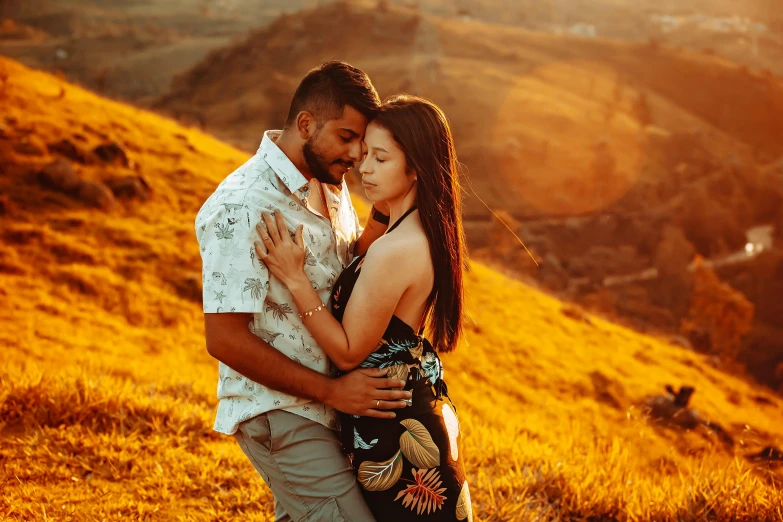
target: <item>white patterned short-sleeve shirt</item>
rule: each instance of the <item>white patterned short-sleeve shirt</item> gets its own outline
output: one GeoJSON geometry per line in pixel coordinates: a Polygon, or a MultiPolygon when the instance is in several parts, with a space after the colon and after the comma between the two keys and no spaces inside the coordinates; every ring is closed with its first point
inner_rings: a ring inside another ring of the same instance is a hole
{"type": "MultiPolygon", "coordinates": [[[[256,154],[224,180],[202,206],[196,218],[196,233],[202,258],[203,308],[205,313],[253,313],[249,329],[260,338],[295,361],[323,374],[334,375],[335,368],[302,323],[290,292],[277,278],[271,277],[265,266],[256,257],[253,243],[259,239],[255,229],[262,211],[280,210],[291,231],[303,223],[306,248],[305,270],[323,302],[327,302],[334,282],[352,257],[354,244],[361,230],[345,184],[339,187],[323,184],[329,216],[322,216],[307,202],[311,195],[308,181],[274,142],[281,131],[267,131],[256,154]]],[[[282,409],[320,423],[332,429],[336,428],[337,412],[325,405],[272,390],[247,378],[220,362],[217,392],[219,401],[213,430],[232,435],[241,422],[271,410],[282,409]]],[[[315,191],[311,197],[321,197],[315,191]]]]}

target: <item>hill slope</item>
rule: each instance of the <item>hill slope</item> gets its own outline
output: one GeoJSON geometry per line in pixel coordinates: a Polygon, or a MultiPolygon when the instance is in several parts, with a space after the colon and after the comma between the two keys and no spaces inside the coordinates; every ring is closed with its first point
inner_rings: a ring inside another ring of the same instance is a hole
{"type": "MultiPolygon", "coordinates": [[[[55,78],[0,58],[8,79],[0,95],[7,110],[0,125],[0,317],[4,364],[0,374],[0,460],[3,470],[0,514],[22,520],[71,516],[75,519],[267,519],[272,513],[270,495],[233,441],[211,432],[217,366],[204,350],[199,296],[200,264],[191,222],[203,199],[246,155],[202,134],[143,111],[105,100],[55,78]],[[36,174],[56,157],[75,167],[80,189],[61,192],[48,187],[60,178],[36,174]],[[149,189],[118,190],[118,196],[93,197],[95,186],[141,175],[149,189]]],[[[783,442],[783,401],[712,368],[702,357],[587,315],[475,263],[468,276],[469,343],[445,358],[446,375],[459,409],[466,461],[478,520],[584,519],[623,520],[781,519],[780,485],[773,464],[753,464],[745,457],[783,442]],[[647,423],[638,406],[646,396],[660,392],[665,384],[695,386],[694,406],[707,418],[720,424],[736,443],[732,448],[720,442],[714,431],[680,431],[647,423]]]]}
{"type": "MultiPolygon", "coordinates": [[[[72,79],[108,95],[144,104],[167,91],[172,76],[192,66],[210,50],[226,46],[232,37],[242,36],[249,29],[263,26],[280,14],[327,3],[322,0],[190,0],[115,2],[96,0],[1,0],[0,15],[22,25],[6,28],[0,20],[0,53],[18,60],[32,67],[63,71],[72,79]],[[39,38],[41,29],[52,38],[39,38]]],[[[565,2],[558,0],[444,0],[379,0],[374,4],[417,5],[422,12],[449,17],[464,17],[545,32],[593,32],[599,36],[632,40],[660,39],[698,51],[707,50],[757,69],[770,69],[780,76],[783,72],[783,25],[778,0],[759,0],[736,2],[710,0],[668,1],[585,0],[565,2]],[[758,34],[753,24],[765,24],[766,29],[758,34]]]]}
{"type": "MultiPolygon", "coordinates": [[[[681,136],[693,136],[711,163],[771,161],[783,153],[783,84],[778,78],[757,76],[734,64],[716,58],[648,44],[584,39],[528,32],[509,26],[434,17],[402,8],[376,9],[373,2],[336,3],[278,18],[274,23],[251,34],[246,40],[211,54],[191,71],[176,78],[171,91],[158,105],[173,115],[203,124],[210,132],[250,150],[263,129],[281,126],[292,91],[306,71],[323,59],[343,59],[366,70],[383,96],[404,90],[433,98],[452,120],[460,156],[471,172],[474,189],[494,208],[505,208],[517,215],[575,215],[607,209],[638,185],[655,185],[672,180],[671,154],[681,136]]],[[[486,209],[474,198],[468,198],[465,208],[469,216],[486,216],[486,209]]]]}
{"type": "MultiPolygon", "coordinates": [[[[686,284],[666,297],[653,289],[676,283],[659,278],[650,283],[650,290],[637,285],[608,288],[602,285],[606,277],[620,277],[679,262],[661,248],[667,226],[681,231],[694,252],[713,259],[745,251],[747,229],[783,220],[783,185],[761,167],[783,156],[783,81],[716,57],[646,41],[638,43],[534,33],[507,25],[437,17],[391,5],[381,11],[375,2],[335,3],[285,16],[234,45],[213,54],[172,84],[172,93],[161,100],[160,107],[186,121],[200,122],[209,131],[250,151],[264,129],[282,125],[293,90],[308,69],[323,59],[344,59],[366,69],[383,96],[403,90],[423,94],[441,105],[452,121],[459,157],[468,170],[464,196],[467,236],[473,248],[494,247],[514,240],[504,227],[495,238],[485,203],[495,211],[504,210],[519,223],[507,222],[544,263],[536,270],[525,252],[494,261],[530,274],[552,291],[587,302],[610,301],[604,308],[634,322],[677,333],[691,298],[686,284]]],[[[748,368],[776,390],[782,384],[774,369],[783,362],[780,335],[757,333],[773,323],[758,321],[753,335],[761,338],[743,351],[754,354],[748,368]]],[[[741,269],[760,315],[775,316],[766,304],[775,300],[775,287],[761,283],[765,277],[744,264],[741,269]]],[[[451,2],[428,2],[427,10],[444,7],[451,2]]]]}

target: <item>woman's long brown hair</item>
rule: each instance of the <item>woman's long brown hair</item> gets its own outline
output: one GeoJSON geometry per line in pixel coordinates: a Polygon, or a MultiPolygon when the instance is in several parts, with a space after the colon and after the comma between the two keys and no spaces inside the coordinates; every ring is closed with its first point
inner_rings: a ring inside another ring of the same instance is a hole
{"type": "Polygon", "coordinates": [[[434,103],[422,98],[402,94],[386,99],[373,120],[391,133],[405,155],[407,166],[417,173],[417,189],[416,204],[429,245],[434,271],[434,285],[427,304],[426,324],[430,332],[433,346],[440,352],[447,352],[455,349],[458,340],[462,333],[463,305],[463,268],[466,258],[465,240],[462,226],[461,193],[457,161],[453,138],[446,116],[434,103]]]}

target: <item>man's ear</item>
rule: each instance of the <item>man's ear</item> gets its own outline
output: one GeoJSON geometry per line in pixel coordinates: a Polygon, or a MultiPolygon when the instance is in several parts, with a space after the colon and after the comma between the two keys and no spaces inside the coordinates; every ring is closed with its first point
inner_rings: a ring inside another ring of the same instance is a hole
{"type": "Polygon", "coordinates": [[[316,128],[316,121],[314,115],[307,111],[300,111],[296,118],[296,127],[301,139],[306,141],[315,134],[316,128]]]}

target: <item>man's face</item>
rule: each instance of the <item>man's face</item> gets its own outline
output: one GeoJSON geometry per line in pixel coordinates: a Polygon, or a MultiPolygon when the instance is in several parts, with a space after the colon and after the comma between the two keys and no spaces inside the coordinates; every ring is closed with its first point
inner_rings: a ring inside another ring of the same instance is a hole
{"type": "Polygon", "coordinates": [[[327,121],[316,132],[303,146],[303,155],[311,174],[317,179],[322,182],[335,185],[341,184],[347,171],[351,169],[362,157],[362,145],[367,124],[367,118],[351,106],[345,106],[342,114],[339,118],[327,121]]]}

